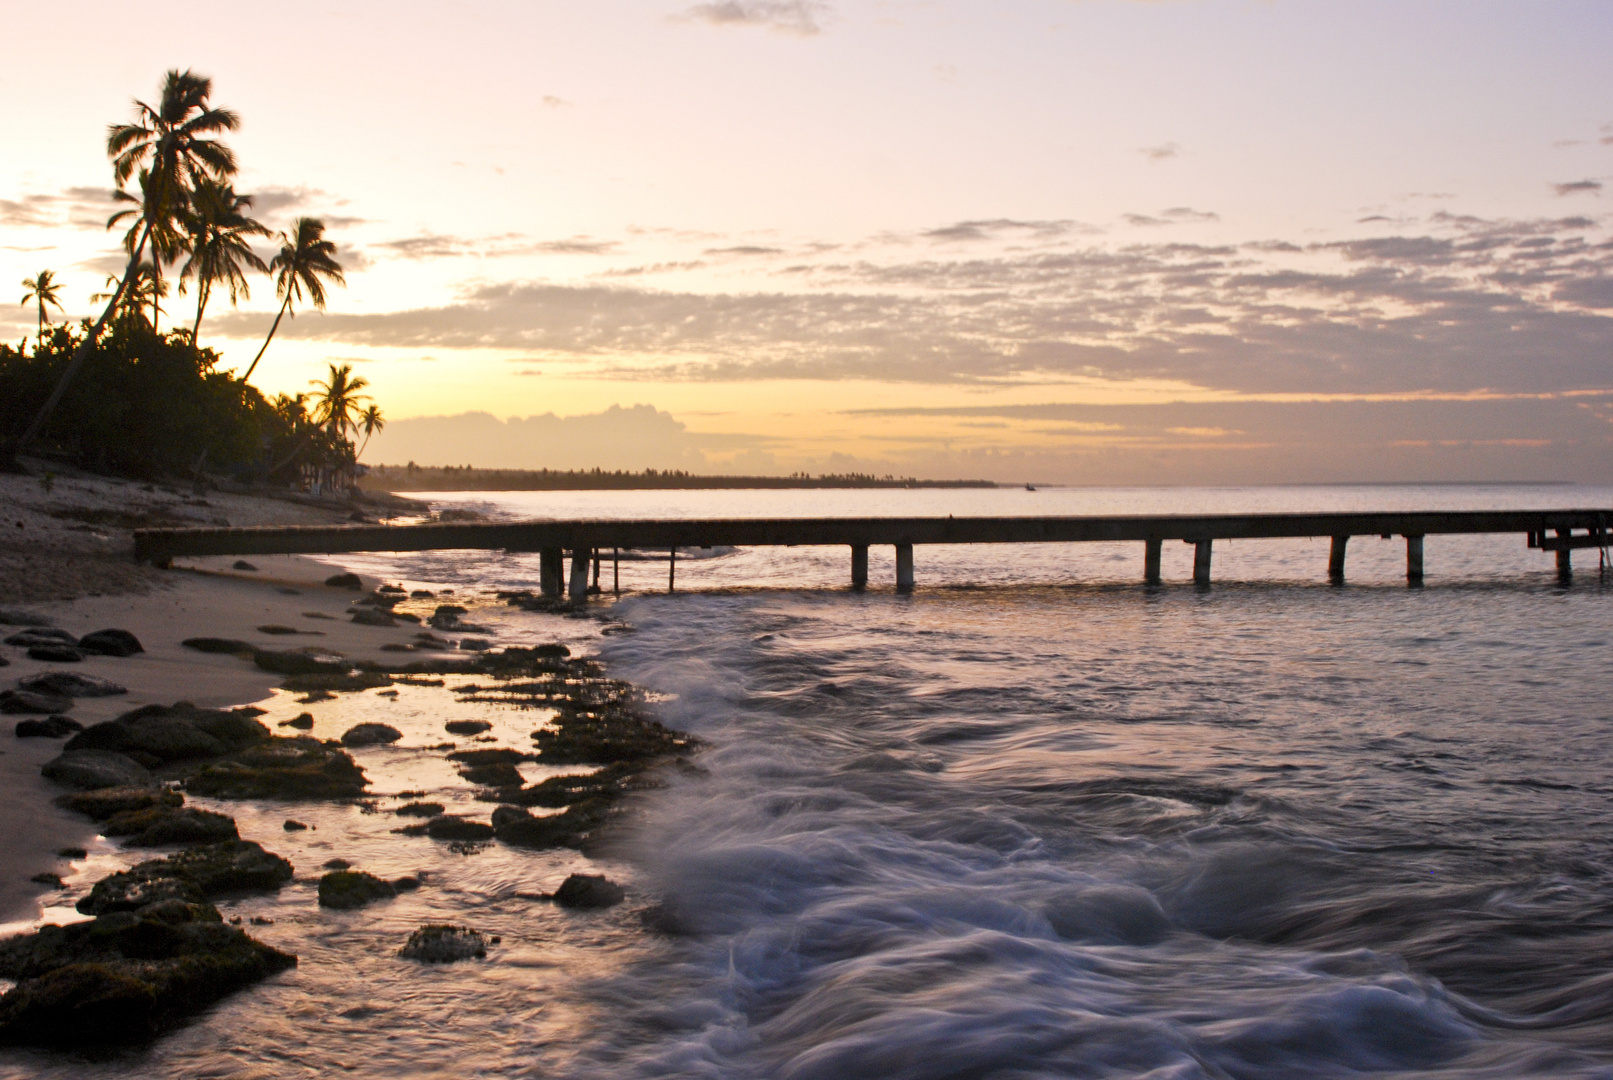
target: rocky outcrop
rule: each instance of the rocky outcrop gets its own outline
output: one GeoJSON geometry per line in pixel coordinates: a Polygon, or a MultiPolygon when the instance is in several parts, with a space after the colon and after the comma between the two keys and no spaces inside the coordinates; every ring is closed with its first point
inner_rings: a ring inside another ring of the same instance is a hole
{"type": "Polygon", "coordinates": [[[428,963],[445,963],[485,957],[489,939],[474,929],[446,924],[428,924],[413,932],[398,954],[402,957],[428,963]]]}
{"type": "Polygon", "coordinates": [[[625,897],[625,889],[601,875],[572,874],[567,877],[554,895],[555,902],[565,907],[576,909],[603,909],[621,903],[625,897]]]}
{"type": "Polygon", "coordinates": [[[73,672],[59,671],[48,671],[19,680],[18,686],[20,690],[59,697],[71,698],[113,696],[128,693],[127,688],[105,679],[73,672]]]}
{"type": "Polygon", "coordinates": [[[24,690],[0,690],[0,713],[9,714],[46,714],[63,712],[71,708],[73,703],[70,698],[24,690]]]}
{"type": "Polygon", "coordinates": [[[390,743],[395,742],[402,738],[402,733],[396,728],[383,723],[369,722],[356,725],[343,734],[341,741],[344,746],[356,747],[390,743]]]}
{"type": "Polygon", "coordinates": [[[230,893],[275,891],[292,878],[292,864],[251,841],[233,840],[179,852],[164,859],[147,861],[97,882],[89,894],[75,905],[81,913],[98,916],[117,911],[132,911],[162,900],[177,899],[196,904],[230,893]]]}
{"type": "Polygon", "coordinates": [[[83,725],[77,721],[65,716],[51,716],[43,720],[23,720],[16,724],[14,734],[19,738],[37,737],[56,738],[64,738],[84,729],[83,725]]]}
{"type": "Polygon", "coordinates": [[[144,652],[143,646],[133,633],[124,629],[110,628],[90,633],[79,639],[77,646],[82,652],[126,658],[144,652]]]}
{"type": "Polygon", "coordinates": [[[396,886],[367,872],[342,869],[329,872],[321,877],[318,890],[318,902],[320,906],[341,910],[356,909],[377,901],[393,898],[397,893],[396,886]]]}
{"type": "Polygon", "coordinates": [[[154,781],[152,774],[139,762],[121,753],[105,750],[66,751],[40,768],[45,778],[68,787],[86,790],[132,786],[137,787],[151,785],[154,781]]]}

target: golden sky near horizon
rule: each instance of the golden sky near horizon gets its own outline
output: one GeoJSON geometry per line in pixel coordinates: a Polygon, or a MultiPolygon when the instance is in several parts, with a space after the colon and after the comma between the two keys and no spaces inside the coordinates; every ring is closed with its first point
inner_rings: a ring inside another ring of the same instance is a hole
{"type": "MultiPolygon", "coordinates": [[[[156,21],[101,2],[9,15],[17,49],[0,74],[7,100],[0,160],[0,276],[56,270],[75,318],[119,259],[106,219],[105,126],[155,94],[164,69],[189,66],[214,78],[215,100],[241,112],[239,187],[276,229],[302,213],[324,217],[351,273],[323,316],[308,310],[284,325],[253,380],[269,392],[301,390],[332,361],[355,364],[392,420],[367,460],[780,471],[827,468],[1090,482],[1394,479],[1613,479],[1613,238],[1603,200],[1613,173],[1613,11],[1605,3],[1054,1],[1002,3],[669,2],[320,5],[169,5],[156,21]]],[[[210,308],[201,336],[239,368],[256,352],[276,304],[263,278],[239,309],[210,308]]],[[[30,310],[0,307],[8,340],[33,331],[30,310]]],[[[188,322],[191,299],[174,297],[171,314],[188,322]]]]}

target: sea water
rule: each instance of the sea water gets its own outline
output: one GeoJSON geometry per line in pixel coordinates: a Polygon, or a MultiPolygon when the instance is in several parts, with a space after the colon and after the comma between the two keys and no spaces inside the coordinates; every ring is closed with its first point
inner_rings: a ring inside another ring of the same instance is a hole
{"type": "MultiPolygon", "coordinates": [[[[444,844],[392,834],[394,794],[407,789],[475,814],[474,793],[432,751],[446,719],[488,717],[501,744],[518,745],[544,717],[414,684],[304,706],[282,692],[263,703],[266,723],[310,710],[322,736],[377,718],[406,732],[400,744],[356,751],[378,794],[366,805],[201,804],[235,814],[243,834],[292,859],[299,878],[277,895],[225,904],[259,938],[301,956],[298,969],[237,995],[153,1047],[96,1060],[17,1050],[0,1055],[0,1075],[70,1077],[492,1076],[841,1078],[1613,1076],[1613,595],[1584,551],[1572,586],[1558,584],[1552,559],[1511,536],[1428,538],[1426,586],[1406,588],[1402,541],[1352,540],[1345,587],[1326,584],[1327,539],[1217,543],[1211,588],[1190,585],[1191,547],[1166,545],[1163,587],[1141,585],[1142,544],[918,548],[916,592],[897,596],[890,551],[872,551],[869,591],[852,594],[845,548],[680,552],[676,594],[666,595],[666,559],[605,559],[596,618],[570,619],[496,606],[494,590],[536,587],[536,557],[474,551],[352,558],[353,565],[414,587],[451,588],[505,644],[562,639],[648,692],[660,719],[703,740],[696,771],[637,800],[631,824],[606,856],[444,844]],[[335,856],[384,875],[424,872],[426,888],[356,912],[326,912],[313,901],[320,862],[335,856]],[[486,960],[428,968],[395,956],[410,928],[450,920],[502,937],[486,960]],[[570,913],[533,898],[572,871],[603,872],[628,885],[629,902],[605,912],[570,913]],[[314,828],[284,833],[287,816],[314,828]]],[[[1609,488],[1510,486],[1250,489],[457,493],[430,499],[495,517],[1065,514],[1613,506],[1609,488]]]]}

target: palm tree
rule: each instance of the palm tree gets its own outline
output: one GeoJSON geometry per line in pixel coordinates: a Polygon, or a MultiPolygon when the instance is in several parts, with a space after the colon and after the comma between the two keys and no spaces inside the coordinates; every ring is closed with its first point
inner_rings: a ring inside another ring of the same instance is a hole
{"type": "Polygon", "coordinates": [[[170,294],[170,284],[158,276],[152,264],[143,262],[137,267],[131,280],[126,284],[114,275],[107,278],[107,287],[113,291],[91,294],[91,302],[117,300],[120,320],[140,319],[154,330],[161,311],[160,300],[170,294]],[[148,307],[152,310],[149,318],[145,315],[148,307]]]}
{"type": "Polygon", "coordinates": [[[364,434],[364,442],[356,453],[355,458],[361,456],[372,436],[385,427],[386,422],[379,408],[372,402],[359,416],[355,426],[364,434]]]}
{"type": "MultiPolygon", "coordinates": [[[[124,243],[130,255],[125,272],[102,314],[78,346],[49,397],[6,455],[13,458],[43,427],[120,303],[121,294],[130,286],[151,240],[159,278],[161,261],[177,252],[170,241],[181,234],[179,223],[198,179],[225,180],[237,172],[234,154],[217,136],[236,129],[240,122],[234,111],[210,106],[211,79],[193,73],[169,70],[156,108],[137,100],[135,122],[110,126],[106,147],[120,191],[137,174],[141,191],[139,215],[124,243]]],[[[115,215],[109,228],[121,215],[115,215]]]]}
{"type": "Polygon", "coordinates": [[[21,301],[22,307],[36,302],[38,310],[38,334],[42,339],[44,327],[49,323],[46,307],[53,306],[65,314],[65,310],[59,300],[59,293],[62,286],[54,280],[54,273],[49,270],[41,270],[34,279],[23,279],[22,283],[27,291],[21,301]]]}
{"type": "Polygon", "coordinates": [[[191,210],[186,219],[190,256],[180,273],[180,292],[184,294],[188,279],[195,277],[198,288],[197,311],[192,330],[192,343],[197,340],[201,321],[214,284],[222,282],[227,285],[232,306],[242,297],[249,297],[249,288],[242,266],[266,273],[269,267],[250,247],[248,237],[270,235],[269,230],[243,213],[251,207],[252,197],[236,194],[230,184],[203,177],[192,194],[191,210]]]}
{"type": "Polygon", "coordinates": [[[353,375],[350,363],[337,366],[331,363],[328,383],[310,379],[311,384],[319,388],[312,396],[314,407],[311,414],[315,421],[336,437],[345,436],[348,430],[363,422],[358,402],[370,399],[368,395],[357,393],[369,385],[366,378],[353,375]]]}
{"type": "Polygon", "coordinates": [[[282,235],[283,247],[270,263],[270,273],[277,273],[276,286],[277,295],[283,298],[282,306],[262,347],[241,379],[243,383],[250,377],[273,337],[283,317],[290,309],[293,299],[300,299],[304,289],[316,309],[324,310],[326,297],[321,276],[345,286],[345,279],[342,268],[335,260],[336,245],[324,237],[325,224],[318,218],[301,217],[294,222],[292,236],[282,235]]]}

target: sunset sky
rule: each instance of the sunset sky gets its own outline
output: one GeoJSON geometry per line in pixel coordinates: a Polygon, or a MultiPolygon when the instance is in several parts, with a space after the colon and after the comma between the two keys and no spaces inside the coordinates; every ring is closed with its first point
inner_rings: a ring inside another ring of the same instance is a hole
{"type": "MultiPolygon", "coordinates": [[[[302,213],[324,217],[350,274],[323,316],[307,309],[283,326],[253,380],[267,392],[300,391],[331,362],[353,362],[393,423],[364,456],[374,462],[682,468],[766,472],[845,470],[1079,483],[1571,479],[1613,483],[1613,5],[1584,3],[1029,0],[993,3],[772,0],[353,4],[167,4],[151,19],[122,4],[33,5],[7,14],[8,60],[0,69],[0,281],[13,282],[0,322],[7,341],[33,333],[34,310],[18,306],[22,278],[53,268],[75,319],[121,261],[108,216],[105,125],[129,117],[131,98],[155,99],[164,69],[189,67],[214,78],[214,101],[241,112],[239,188],[275,229],[302,213]]],[[[276,308],[272,282],[260,277],[238,311],[215,300],[201,333],[237,369],[254,356],[276,308]]],[[[170,313],[188,323],[191,297],[172,297],[170,313]]]]}

